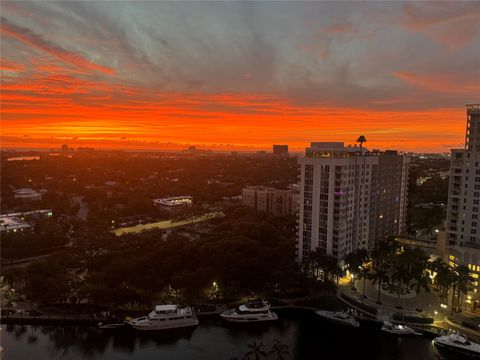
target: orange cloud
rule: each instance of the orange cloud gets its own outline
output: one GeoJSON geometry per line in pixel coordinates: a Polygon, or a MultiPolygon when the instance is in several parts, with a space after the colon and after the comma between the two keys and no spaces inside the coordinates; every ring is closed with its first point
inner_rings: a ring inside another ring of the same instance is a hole
{"type": "Polygon", "coordinates": [[[32,47],[45,52],[65,62],[84,69],[96,71],[111,75],[115,74],[115,70],[92,62],[79,55],[54,45],[45,40],[40,36],[27,29],[7,23],[9,22],[2,17],[0,27],[1,32],[26,44],[32,47]]]}
{"type": "Polygon", "coordinates": [[[25,67],[24,66],[23,64],[19,64],[5,59],[4,58],[0,58],[0,70],[5,71],[9,71],[18,72],[23,71],[25,67]]]}
{"type": "Polygon", "coordinates": [[[219,149],[251,149],[268,148],[272,143],[283,142],[290,144],[292,150],[301,150],[311,141],[353,141],[360,132],[368,137],[370,147],[378,148],[396,148],[402,150],[447,151],[450,147],[460,146],[464,135],[464,114],[462,109],[441,109],[433,111],[379,111],[332,107],[314,107],[306,109],[273,97],[248,94],[163,94],[146,99],[142,93],[139,98],[123,103],[114,98],[84,103],[49,94],[33,106],[34,98],[7,97],[2,112],[2,147],[33,144],[38,142],[43,147],[55,147],[65,141],[74,146],[85,146],[146,149],[164,148],[168,144],[192,144],[219,149]]]}
{"type": "Polygon", "coordinates": [[[461,93],[470,94],[476,92],[476,93],[480,92],[480,83],[476,82],[474,77],[472,80],[459,79],[447,74],[423,74],[408,72],[395,72],[394,76],[401,80],[406,82],[412,85],[427,89],[428,90],[439,92],[454,93],[461,93]]]}

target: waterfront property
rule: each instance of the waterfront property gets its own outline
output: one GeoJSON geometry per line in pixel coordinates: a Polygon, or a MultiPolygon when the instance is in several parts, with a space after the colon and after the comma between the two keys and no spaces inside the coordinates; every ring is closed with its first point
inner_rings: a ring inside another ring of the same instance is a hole
{"type": "Polygon", "coordinates": [[[409,158],[394,151],[369,151],[361,146],[345,146],[343,142],[314,142],[306,150],[306,156],[299,159],[300,172],[300,204],[298,222],[297,260],[300,262],[318,248],[323,253],[341,260],[348,253],[361,248],[372,249],[374,244],[390,236],[397,236],[403,232],[405,227],[409,158]]]}
{"type": "Polygon", "coordinates": [[[474,278],[474,287],[472,295],[476,296],[479,288],[480,260],[480,136],[480,104],[469,104],[467,108],[467,119],[464,149],[451,149],[451,161],[448,200],[445,247],[449,262],[451,266],[466,265],[471,271],[474,278]]]}

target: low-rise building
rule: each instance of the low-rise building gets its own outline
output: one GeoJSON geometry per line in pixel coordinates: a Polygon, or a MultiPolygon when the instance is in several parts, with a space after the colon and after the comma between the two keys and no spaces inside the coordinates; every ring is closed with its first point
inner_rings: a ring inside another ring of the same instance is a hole
{"type": "Polygon", "coordinates": [[[0,216],[0,232],[19,231],[20,231],[32,228],[29,224],[17,217],[12,217],[4,215],[0,216]]]}
{"type": "Polygon", "coordinates": [[[294,191],[289,189],[287,190],[282,190],[269,187],[259,186],[246,186],[242,191],[242,204],[245,206],[254,208],[258,211],[270,213],[276,216],[283,216],[297,213],[298,200],[298,196],[295,196],[294,191]]]}
{"type": "Polygon", "coordinates": [[[154,205],[159,206],[165,209],[170,210],[176,208],[188,206],[192,206],[193,204],[193,200],[192,196],[177,196],[173,197],[169,197],[154,199],[153,201],[154,205]]]}
{"type": "Polygon", "coordinates": [[[27,230],[33,226],[30,223],[31,220],[35,220],[44,217],[48,217],[52,216],[52,210],[44,210],[38,210],[26,212],[10,213],[0,215],[0,232],[5,232],[14,231],[12,232],[27,230]]]}
{"type": "Polygon", "coordinates": [[[23,201],[40,201],[42,198],[42,193],[33,189],[29,188],[23,188],[19,189],[15,189],[14,192],[14,197],[23,201]]]}

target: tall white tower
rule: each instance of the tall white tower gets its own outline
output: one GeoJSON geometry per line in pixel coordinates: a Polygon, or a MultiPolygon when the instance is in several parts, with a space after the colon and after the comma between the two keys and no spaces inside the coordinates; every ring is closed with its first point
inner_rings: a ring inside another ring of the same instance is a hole
{"type": "Polygon", "coordinates": [[[297,238],[297,260],[301,262],[304,258],[308,258],[310,253],[317,250],[325,254],[333,256],[340,260],[348,253],[359,248],[372,248],[375,242],[391,235],[397,237],[404,228],[407,187],[408,159],[394,151],[381,152],[371,152],[356,146],[346,146],[341,142],[314,142],[306,151],[306,156],[299,159],[300,175],[300,203],[297,238]]]}
{"type": "Polygon", "coordinates": [[[465,246],[480,245],[480,220],[478,220],[480,205],[480,104],[469,104],[467,107],[467,120],[465,144],[465,149],[451,149],[451,156],[448,205],[447,216],[447,245],[452,246],[465,246]]]}

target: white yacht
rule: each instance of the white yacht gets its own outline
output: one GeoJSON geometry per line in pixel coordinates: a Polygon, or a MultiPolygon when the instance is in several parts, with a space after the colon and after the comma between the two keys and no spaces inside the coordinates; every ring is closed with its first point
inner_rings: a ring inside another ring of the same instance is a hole
{"type": "Polygon", "coordinates": [[[127,323],[134,328],[140,330],[158,330],[178,328],[197,326],[199,323],[198,319],[191,307],[180,308],[176,305],[157,305],[154,310],[147,315],[142,317],[132,319],[127,323]]]}
{"type": "Polygon", "coordinates": [[[392,323],[388,321],[384,321],[382,328],[382,331],[393,334],[398,335],[420,335],[422,334],[415,331],[415,330],[407,326],[399,324],[392,324],[392,323]]]}
{"type": "Polygon", "coordinates": [[[438,337],[434,339],[434,344],[436,348],[441,354],[447,358],[466,359],[480,359],[480,344],[470,341],[456,332],[452,332],[446,335],[438,337]]]}
{"type": "Polygon", "coordinates": [[[360,325],[358,321],[352,316],[349,314],[345,312],[340,312],[326,311],[318,310],[320,311],[315,311],[316,314],[326,319],[336,323],[353,327],[359,327],[360,325]]]}
{"type": "Polygon", "coordinates": [[[277,320],[278,318],[277,314],[270,311],[270,307],[267,302],[258,300],[253,300],[255,301],[250,301],[234,309],[230,309],[220,314],[222,318],[228,321],[245,323],[246,322],[253,322],[268,321],[277,320]]]}

